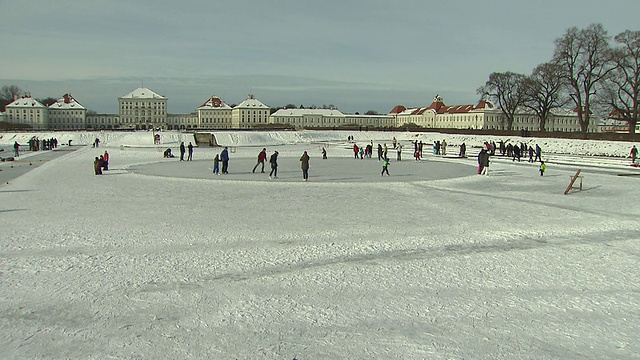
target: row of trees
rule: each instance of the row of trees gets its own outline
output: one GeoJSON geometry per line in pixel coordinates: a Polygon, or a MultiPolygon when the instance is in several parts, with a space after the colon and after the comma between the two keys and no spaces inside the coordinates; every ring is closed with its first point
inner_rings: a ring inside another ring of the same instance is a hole
{"type": "Polygon", "coordinates": [[[582,132],[587,132],[591,114],[603,114],[611,118],[628,123],[630,133],[634,133],[640,117],[640,31],[624,31],[613,38],[615,43],[611,45],[611,38],[601,24],[593,24],[584,29],[569,28],[563,36],[555,40],[555,51],[551,60],[535,67],[530,75],[507,72],[490,73],[489,80],[476,91],[484,99],[493,101],[501,110],[506,121],[505,128],[511,131],[516,112],[526,109],[535,113],[539,120],[539,129],[545,131],[545,125],[553,110],[567,106],[575,106],[582,132]]]}

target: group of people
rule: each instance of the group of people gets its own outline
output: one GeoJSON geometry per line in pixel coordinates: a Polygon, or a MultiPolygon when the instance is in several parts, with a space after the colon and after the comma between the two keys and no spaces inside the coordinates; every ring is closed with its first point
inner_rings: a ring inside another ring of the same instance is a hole
{"type": "Polygon", "coordinates": [[[446,140],[443,140],[441,143],[438,139],[436,142],[435,140],[433,147],[433,151],[434,155],[441,155],[446,156],[447,148],[447,144],[446,140]]]}
{"type": "Polygon", "coordinates": [[[100,157],[95,157],[94,162],[94,171],[95,175],[101,175],[103,174],[103,170],[105,171],[109,170],[108,165],[109,167],[109,161],[110,157],[109,153],[105,150],[104,154],[99,156],[100,157]]]}
{"type": "MultiPolygon", "coordinates": [[[[499,148],[500,152],[503,156],[512,157],[512,161],[520,160],[525,151],[528,151],[529,158],[529,162],[540,162],[539,170],[540,176],[543,176],[547,166],[541,158],[541,147],[537,144],[535,145],[535,149],[531,146],[527,146],[523,143],[519,144],[521,146],[509,144],[505,145],[503,141],[500,141],[500,146],[499,148]]],[[[488,175],[489,173],[490,156],[495,155],[496,147],[496,142],[489,142],[485,141],[483,146],[478,155],[478,174],[483,175],[488,175]]]]}
{"type": "Polygon", "coordinates": [[[228,174],[229,158],[228,147],[224,147],[223,151],[219,154],[215,154],[214,160],[213,173],[217,175],[224,174],[228,174]],[[220,163],[222,163],[222,169],[220,169],[220,163]]]}
{"type": "MultiPolygon", "coordinates": [[[[300,159],[301,165],[302,175],[303,181],[308,181],[309,177],[310,161],[310,157],[307,151],[304,151],[300,159]]],[[[278,170],[278,158],[279,154],[278,151],[274,151],[272,155],[269,158],[269,162],[271,170],[269,174],[269,179],[274,179],[278,178],[277,174],[278,170]]],[[[267,157],[267,153],[266,148],[263,148],[258,155],[257,161],[251,173],[255,173],[256,169],[261,165],[261,173],[265,173],[264,167],[267,157]]],[[[323,146],[322,151],[322,158],[327,159],[326,149],[323,146]]]]}
{"type": "Polygon", "coordinates": [[[185,145],[182,141],[179,148],[180,150],[180,161],[185,161],[184,156],[187,149],[188,151],[187,157],[186,161],[192,161],[193,159],[193,149],[194,147],[191,141],[185,149],[185,145]]]}
{"type": "MultiPolygon", "coordinates": [[[[40,139],[34,135],[28,142],[29,147],[29,151],[52,150],[58,146],[58,142],[57,138],[45,139],[40,139]]],[[[14,157],[19,157],[20,155],[21,146],[16,140],[13,145],[14,151],[14,157]]]]}
{"type": "MultiPolygon", "coordinates": [[[[512,161],[521,161],[523,154],[528,154],[528,162],[540,162],[539,170],[540,176],[544,176],[547,167],[541,156],[542,149],[537,143],[535,147],[522,143],[514,145],[510,143],[506,144],[501,140],[498,145],[493,141],[486,141],[478,155],[478,175],[489,175],[490,156],[496,155],[496,149],[503,156],[512,157],[512,161]]],[[[213,173],[218,175],[223,174],[228,174],[229,158],[228,147],[224,147],[221,153],[215,155],[213,173]]],[[[382,161],[382,176],[389,175],[389,161],[387,144],[385,143],[383,148],[382,144],[378,144],[378,161],[382,161]]],[[[363,148],[354,143],[353,150],[355,159],[372,158],[373,140],[363,148]]],[[[95,158],[94,163],[95,175],[101,175],[103,170],[108,170],[109,155],[106,150],[104,154],[95,158]]],[[[277,178],[279,151],[275,151],[269,158],[270,169],[269,179],[277,178]]],[[[300,158],[303,180],[308,182],[309,174],[309,167],[310,158],[306,150],[300,158]]],[[[265,173],[265,165],[267,158],[267,150],[263,148],[258,155],[257,162],[252,170],[254,174],[260,165],[261,173],[265,173]]],[[[184,161],[185,152],[188,148],[187,162],[193,159],[193,145],[191,141],[187,147],[181,141],[180,148],[180,160],[184,161]]],[[[446,156],[447,142],[434,141],[434,154],[446,156]]],[[[416,162],[421,161],[423,145],[422,141],[414,140],[414,157],[416,162]]],[[[402,146],[394,136],[392,143],[393,147],[397,152],[397,160],[401,162],[402,146]]],[[[638,150],[634,144],[629,155],[634,166],[638,166],[638,150]]],[[[464,141],[460,146],[459,157],[466,157],[466,145],[464,141]]],[[[174,157],[169,147],[164,152],[164,157],[169,158],[174,157]]],[[[19,156],[19,145],[16,141],[14,145],[15,156],[19,156]]],[[[327,159],[326,149],[322,147],[322,159],[327,159]]],[[[99,146],[99,139],[95,139],[94,146],[99,146]]],[[[354,138],[349,136],[348,141],[354,138]]]]}
{"type": "Polygon", "coordinates": [[[57,138],[43,139],[39,139],[36,135],[30,139],[28,143],[30,151],[51,150],[57,148],[58,144],[57,138]]]}
{"type": "MultiPolygon", "coordinates": [[[[278,164],[278,155],[279,155],[278,151],[274,151],[274,152],[269,158],[269,162],[271,170],[269,174],[269,178],[273,179],[277,178],[278,164]]],[[[265,173],[265,164],[267,157],[267,153],[266,148],[263,148],[258,155],[258,160],[252,171],[254,173],[258,166],[261,166],[261,173],[265,173]]],[[[308,178],[309,160],[307,155],[306,165],[306,169],[307,173],[303,175],[303,179],[304,178],[306,182],[308,178]]]]}

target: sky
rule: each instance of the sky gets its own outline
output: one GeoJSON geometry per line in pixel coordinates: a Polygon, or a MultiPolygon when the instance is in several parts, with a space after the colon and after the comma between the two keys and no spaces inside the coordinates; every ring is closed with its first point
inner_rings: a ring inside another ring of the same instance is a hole
{"type": "Polygon", "coordinates": [[[229,104],[239,104],[251,93],[271,108],[289,104],[309,106],[334,105],[346,113],[373,111],[386,113],[399,104],[409,107],[428,106],[435,95],[440,94],[448,105],[473,104],[479,100],[475,90],[484,84],[491,73],[509,71],[527,74],[537,65],[549,60],[553,53],[555,40],[573,26],[584,28],[593,23],[601,23],[611,36],[626,30],[638,30],[636,13],[640,12],[640,3],[633,0],[606,1],[606,8],[617,11],[603,11],[602,1],[510,1],[490,0],[480,3],[468,0],[432,2],[415,0],[383,1],[330,0],[321,2],[292,0],[272,1],[140,1],[100,0],[81,2],[66,0],[51,2],[0,0],[0,45],[1,53],[0,86],[16,84],[38,98],[59,97],[68,92],[87,108],[102,113],[117,113],[117,98],[143,85],[168,98],[168,112],[173,113],[191,113],[212,95],[220,96],[229,104]]]}
{"type": "Polygon", "coordinates": [[[33,358],[272,359],[637,359],[640,353],[639,300],[640,202],[633,192],[637,189],[640,171],[625,157],[632,143],[516,137],[508,141],[541,145],[547,168],[544,177],[538,174],[538,163],[519,162],[499,156],[491,157],[489,176],[476,175],[478,146],[497,137],[395,132],[214,132],[217,141],[231,148],[229,174],[218,176],[211,172],[212,159],[220,147],[196,147],[193,162],[162,158],[162,149],[195,140],[192,133],[161,132],[162,146],[153,146],[151,132],[112,132],[2,133],[1,146],[33,137],[58,137],[62,144],[73,137],[75,147],[60,146],[57,151],[25,152],[15,162],[0,162],[0,337],[0,358],[33,358]],[[381,177],[378,159],[353,160],[349,134],[359,143],[390,143],[395,136],[408,156],[413,141],[447,140],[449,155],[465,140],[470,157],[437,156],[425,151],[424,161],[396,160],[391,148],[390,176],[381,177]],[[260,149],[280,152],[278,180],[251,171],[260,149]],[[109,169],[103,176],[93,175],[92,160],[106,151],[111,154],[109,169]],[[583,189],[562,194],[578,168],[582,170],[583,189]],[[299,158],[304,150],[310,154],[309,182],[303,182],[299,158]],[[31,170],[12,179],[11,174],[22,167],[31,170]],[[327,147],[328,160],[321,160],[320,147],[327,147]],[[90,146],[97,135],[102,140],[99,148],[90,146]]]}

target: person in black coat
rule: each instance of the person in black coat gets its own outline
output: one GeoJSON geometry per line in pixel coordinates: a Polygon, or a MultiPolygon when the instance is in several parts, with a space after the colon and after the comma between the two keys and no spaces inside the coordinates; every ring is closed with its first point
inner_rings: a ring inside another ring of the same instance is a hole
{"type": "Polygon", "coordinates": [[[185,147],[184,142],[181,142],[179,149],[180,149],[180,161],[184,161],[184,155],[186,150],[185,147]]]}
{"type": "Polygon", "coordinates": [[[269,175],[269,178],[277,178],[277,169],[278,165],[277,162],[278,152],[276,151],[271,155],[270,159],[271,171],[269,175]]]}
{"type": "Polygon", "coordinates": [[[193,153],[193,149],[194,147],[192,143],[190,142],[188,146],[188,154],[187,161],[192,161],[193,153]]]}

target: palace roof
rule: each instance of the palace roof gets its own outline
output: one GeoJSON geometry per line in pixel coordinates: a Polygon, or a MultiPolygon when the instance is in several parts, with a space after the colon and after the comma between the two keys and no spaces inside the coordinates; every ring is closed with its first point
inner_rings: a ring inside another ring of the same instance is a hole
{"type": "Polygon", "coordinates": [[[231,110],[231,107],[223,101],[223,100],[216,96],[211,96],[208,100],[203,103],[198,109],[198,110],[205,109],[220,109],[231,110]]]}
{"type": "Polygon", "coordinates": [[[319,115],[325,117],[344,117],[345,115],[337,109],[280,109],[271,115],[275,117],[277,116],[286,117],[300,117],[308,115],[319,115]]]}
{"type": "Polygon", "coordinates": [[[49,106],[49,109],[77,109],[82,110],[87,109],[75,100],[71,94],[65,94],[65,95],[57,100],[57,102],[49,106]]]}
{"type": "Polygon", "coordinates": [[[268,109],[270,108],[253,97],[255,96],[250,94],[246,100],[236,106],[235,108],[242,108],[249,109],[253,108],[260,109],[268,109]]]}
{"type": "Polygon", "coordinates": [[[166,99],[166,97],[160,95],[147,88],[145,88],[141,87],[136,89],[129,93],[121,97],[121,99],[166,99]]]}
{"type": "Polygon", "coordinates": [[[388,115],[401,115],[405,116],[414,115],[422,115],[429,110],[435,114],[453,114],[468,113],[477,110],[489,110],[494,109],[494,105],[486,100],[479,101],[477,105],[473,105],[469,104],[465,105],[460,105],[448,106],[443,102],[441,97],[437,95],[431,104],[427,107],[411,108],[407,108],[401,105],[395,106],[388,115]]]}
{"type": "Polygon", "coordinates": [[[15,108],[30,107],[45,108],[47,107],[35,99],[29,96],[25,96],[15,100],[6,106],[6,108],[15,108]]]}

